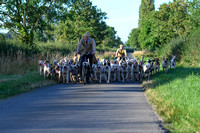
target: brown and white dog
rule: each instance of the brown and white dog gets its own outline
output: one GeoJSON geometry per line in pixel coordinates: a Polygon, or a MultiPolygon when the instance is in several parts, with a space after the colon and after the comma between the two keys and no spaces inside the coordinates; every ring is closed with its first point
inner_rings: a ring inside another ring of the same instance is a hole
{"type": "Polygon", "coordinates": [[[114,81],[118,81],[116,80],[120,81],[120,70],[118,62],[115,58],[111,64],[111,80],[114,81]]]}
{"type": "Polygon", "coordinates": [[[54,66],[54,67],[56,74],[56,79],[59,84],[61,82],[62,74],[62,66],[63,68],[62,63],[56,63],[58,64],[54,66]]]}
{"type": "Polygon", "coordinates": [[[127,75],[127,66],[126,62],[120,61],[120,76],[122,80],[123,84],[125,82],[126,78],[125,76],[127,75]]]}
{"type": "Polygon", "coordinates": [[[42,76],[44,72],[44,64],[42,60],[39,61],[40,71],[40,76],[42,76]]]}
{"type": "Polygon", "coordinates": [[[69,63],[64,63],[62,67],[62,70],[63,82],[64,83],[68,84],[69,82],[69,76],[70,68],[68,64],[69,63]]]}
{"type": "Polygon", "coordinates": [[[111,71],[110,62],[107,60],[103,65],[103,75],[106,82],[107,83],[111,82],[110,81],[110,77],[111,71]]]}
{"type": "Polygon", "coordinates": [[[50,61],[45,60],[44,63],[44,72],[43,70],[44,74],[44,78],[51,77],[51,68],[49,62],[50,61]]]}
{"type": "Polygon", "coordinates": [[[160,68],[160,63],[158,58],[153,59],[155,60],[155,72],[159,72],[160,68]]]}
{"type": "Polygon", "coordinates": [[[134,59],[130,60],[128,60],[126,61],[127,65],[126,70],[127,74],[126,75],[126,80],[128,80],[132,78],[131,73],[131,67],[133,63],[133,60],[136,60],[134,59]]]}
{"type": "Polygon", "coordinates": [[[78,79],[78,66],[76,65],[71,65],[70,68],[70,79],[72,83],[77,83],[78,79]]]}
{"type": "Polygon", "coordinates": [[[96,79],[100,84],[102,80],[102,75],[103,69],[102,64],[103,63],[99,62],[96,64],[96,68],[94,72],[95,74],[94,73],[95,77],[95,81],[96,79]]]}
{"type": "Polygon", "coordinates": [[[87,82],[87,76],[89,69],[88,70],[89,64],[89,63],[85,61],[82,63],[82,79],[84,84],[88,83],[87,82]]]}
{"type": "Polygon", "coordinates": [[[138,82],[139,80],[139,68],[138,64],[136,60],[132,60],[131,71],[132,82],[136,81],[135,80],[135,78],[138,82]]]}
{"type": "Polygon", "coordinates": [[[168,58],[164,57],[166,58],[163,58],[162,64],[163,70],[163,72],[167,73],[168,69],[168,58]]]}
{"type": "Polygon", "coordinates": [[[138,63],[139,71],[139,77],[141,82],[142,82],[144,70],[143,71],[143,66],[145,62],[146,61],[141,60],[140,59],[138,63]]]}
{"type": "Polygon", "coordinates": [[[151,58],[148,62],[150,63],[150,71],[151,75],[154,75],[155,71],[155,69],[154,64],[155,60],[151,60],[151,58]]]}
{"type": "Polygon", "coordinates": [[[150,79],[151,71],[151,66],[150,62],[147,62],[146,66],[144,63],[143,66],[143,78],[146,79],[147,77],[148,81],[150,79]]]}

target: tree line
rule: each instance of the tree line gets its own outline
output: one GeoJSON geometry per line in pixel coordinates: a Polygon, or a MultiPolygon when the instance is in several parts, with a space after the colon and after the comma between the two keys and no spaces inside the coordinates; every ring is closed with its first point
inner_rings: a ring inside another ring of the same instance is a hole
{"type": "Polygon", "coordinates": [[[6,29],[13,34],[14,38],[20,41],[27,46],[33,48],[36,44],[36,42],[53,42],[57,41],[78,42],[85,32],[91,32],[91,37],[95,38],[97,45],[101,44],[103,46],[108,47],[112,47],[117,46],[122,43],[121,38],[117,36],[114,27],[108,26],[105,21],[107,18],[106,13],[97,8],[97,6],[93,6],[92,2],[89,0],[50,0],[7,0],[0,3],[0,28],[6,29]]]}
{"type": "Polygon", "coordinates": [[[141,0],[141,4],[139,10],[139,18],[138,27],[131,30],[131,33],[129,34],[128,41],[125,43],[128,45],[139,49],[143,49],[147,50],[154,51],[161,48],[166,46],[169,42],[176,38],[186,39],[187,38],[192,34],[200,29],[200,0],[174,0],[171,2],[162,4],[157,11],[155,8],[154,0],[141,0]]]}

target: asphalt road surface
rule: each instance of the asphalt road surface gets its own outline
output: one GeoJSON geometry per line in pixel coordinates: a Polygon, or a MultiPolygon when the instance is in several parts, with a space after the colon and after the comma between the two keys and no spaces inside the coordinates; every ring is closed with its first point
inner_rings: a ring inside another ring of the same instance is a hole
{"type": "Polygon", "coordinates": [[[140,132],[147,133],[147,132],[158,133],[167,132],[161,127],[161,122],[155,114],[148,102],[145,96],[140,84],[134,83],[113,83],[109,84],[95,84],[81,85],[83,84],[70,85],[60,84],[39,89],[32,92],[26,93],[0,101],[0,133],[136,133],[140,132]]]}
{"type": "MultiPolygon", "coordinates": [[[[38,89],[34,91],[16,96],[0,101],[0,133],[162,133],[167,131],[162,128],[162,123],[157,116],[148,102],[142,89],[141,83],[119,83],[115,82],[110,84],[89,84],[85,85],[81,84],[68,84],[70,85],[60,84],[38,89]]],[[[128,57],[131,57],[130,53],[128,57]]]]}

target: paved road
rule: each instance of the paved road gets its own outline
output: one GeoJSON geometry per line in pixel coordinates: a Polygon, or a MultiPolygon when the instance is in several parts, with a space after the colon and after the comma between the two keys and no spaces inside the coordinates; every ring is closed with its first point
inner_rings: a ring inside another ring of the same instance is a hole
{"type": "Polygon", "coordinates": [[[60,84],[39,89],[30,93],[26,93],[4,100],[0,102],[0,133],[132,133],[141,132],[145,133],[149,132],[156,133],[166,132],[161,127],[161,123],[153,111],[146,99],[140,84],[124,83],[123,84],[117,83],[113,83],[109,84],[94,84],[84,85],[80,84],[72,85],[74,84],[68,85],[60,84]]]}
{"type": "MultiPolygon", "coordinates": [[[[71,85],[60,84],[39,89],[32,92],[26,93],[0,101],[0,133],[139,133],[160,133],[167,132],[162,127],[158,118],[147,101],[143,90],[141,84],[134,83],[112,83],[110,84],[91,84],[87,85],[77,84],[69,84],[71,85]]],[[[128,54],[128,58],[132,58],[132,54],[128,54]]]]}

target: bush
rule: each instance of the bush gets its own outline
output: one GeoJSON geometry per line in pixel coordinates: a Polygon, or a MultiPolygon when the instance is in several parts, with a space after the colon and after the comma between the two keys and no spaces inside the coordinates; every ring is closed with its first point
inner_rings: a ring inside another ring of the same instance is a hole
{"type": "Polygon", "coordinates": [[[8,74],[21,73],[19,74],[29,73],[32,71],[37,71],[38,69],[38,60],[59,60],[62,58],[60,57],[68,56],[71,52],[75,51],[78,43],[59,42],[45,43],[41,43],[35,44],[32,48],[24,44],[14,40],[0,40],[0,74],[8,74]]]}
{"type": "Polygon", "coordinates": [[[180,59],[181,54],[183,50],[184,42],[185,44],[185,39],[183,38],[174,38],[176,39],[172,39],[168,44],[164,45],[164,47],[157,49],[156,50],[154,53],[156,57],[162,57],[160,56],[167,57],[171,58],[172,55],[177,55],[177,59],[180,59]]]}
{"type": "Polygon", "coordinates": [[[1,40],[0,43],[0,55],[11,56],[16,56],[19,52],[22,53],[27,56],[33,54],[37,52],[37,49],[35,48],[28,47],[28,46],[24,44],[14,40],[1,40]]]}
{"type": "Polygon", "coordinates": [[[102,45],[98,45],[96,48],[97,51],[102,54],[105,52],[116,52],[117,50],[117,48],[115,47],[112,48],[103,46],[102,45]]]}
{"type": "Polygon", "coordinates": [[[53,53],[57,53],[58,52],[64,56],[74,51],[76,51],[76,50],[78,43],[79,42],[68,42],[62,41],[64,42],[55,42],[45,43],[41,43],[37,44],[37,48],[39,49],[40,53],[42,53],[46,55],[47,54],[53,53]]]}
{"type": "Polygon", "coordinates": [[[183,52],[184,51],[182,55],[181,62],[181,63],[186,64],[190,66],[198,66],[199,68],[200,64],[199,61],[200,63],[200,30],[196,32],[191,35],[188,40],[185,44],[183,48],[183,52]]]}

